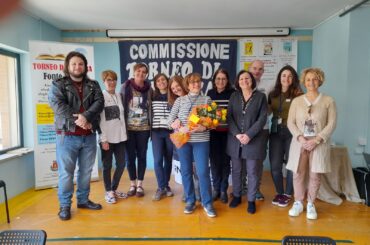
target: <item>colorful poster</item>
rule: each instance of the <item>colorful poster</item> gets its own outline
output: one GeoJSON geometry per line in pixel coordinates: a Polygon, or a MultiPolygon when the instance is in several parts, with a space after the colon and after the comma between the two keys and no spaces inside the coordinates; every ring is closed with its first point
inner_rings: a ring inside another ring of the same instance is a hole
{"type": "Polygon", "coordinates": [[[121,76],[123,82],[133,77],[133,66],[137,63],[145,63],[149,69],[148,80],[152,81],[154,76],[159,73],[163,73],[170,77],[177,75],[185,76],[190,73],[195,72],[199,73],[202,77],[203,83],[203,92],[205,93],[213,87],[211,82],[214,72],[219,68],[225,68],[229,73],[230,77],[230,81],[234,81],[236,72],[237,40],[196,40],[161,40],[129,41],[119,41],[121,76]]]}
{"type": "Polygon", "coordinates": [[[241,69],[248,69],[252,61],[257,59],[264,61],[265,71],[261,79],[272,87],[275,83],[277,74],[282,67],[288,64],[297,69],[297,40],[293,37],[274,38],[270,37],[264,38],[248,38],[239,40],[240,52],[239,54],[240,58],[240,65],[241,69]]]}
{"type": "MultiPolygon", "coordinates": [[[[54,126],[54,114],[48,103],[48,91],[52,81],[63,76],[64,60],[67,54],[72,51],[77,51],[85,55],[88,61],[88,76],[93,79],[94,77],[94,51],[92,46],[85,46],[77,44],[71,44],[54,42],[36,41],[29,41],[32,89],[34,109],[33,113],[34,117],[34,146],[35,182],[35,189],[42,189],[57,186],[58,178],[58,165],[56,161],[56,149],[55,145],[56,137],[54,126]]],[[[93,169],[92,178],[94,180],[98,179],[98,162],[96,161],[93,169]]]]}

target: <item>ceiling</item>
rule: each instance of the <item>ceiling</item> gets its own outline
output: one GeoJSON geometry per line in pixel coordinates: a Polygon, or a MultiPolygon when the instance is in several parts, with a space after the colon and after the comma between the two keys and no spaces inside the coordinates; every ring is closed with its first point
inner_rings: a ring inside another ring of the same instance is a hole
{"type": "Polygon", "coordinates": [[[361,1],[361,0],[248,0],[102,0],[64,0],[60,1],[50,0],[22,0],[21,5],[23,9],[62,30],[94,30],[117,29],[167,29],[190,28],[236,28],[259,27],[279,27],[304,28],[311,29],[333,15],[338,13],[342,10],[361,1]]]}

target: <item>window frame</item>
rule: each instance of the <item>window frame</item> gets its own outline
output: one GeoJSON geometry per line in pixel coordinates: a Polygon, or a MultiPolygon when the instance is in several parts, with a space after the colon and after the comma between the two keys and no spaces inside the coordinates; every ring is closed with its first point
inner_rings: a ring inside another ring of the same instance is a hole
{"type": "Polygon", "coordinates": [[[19,145],[1,150],[0,151],[0,155],[4,154],[10,151],[24,147],[23,129],[22,122],[23,124],[22,109],[22,105],[21,78],[21,66],[20,62],[21,58],[19,53],[12,52],[7,50],[0,47],[0,55],[2,55],[10,57],[15,58],[16,62],[16,81],[17,91],[16,91],[18,107],[18,114],[19,134],[19,145]]]}

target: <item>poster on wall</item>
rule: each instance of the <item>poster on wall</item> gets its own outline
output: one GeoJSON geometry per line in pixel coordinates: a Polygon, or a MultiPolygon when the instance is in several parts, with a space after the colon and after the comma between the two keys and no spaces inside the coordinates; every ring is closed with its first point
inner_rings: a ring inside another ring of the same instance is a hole
{"type": "MultiPolygon", "coordinates": [[[[56,137],[54,125],[54,114],[48,103],[48,92],[53,80],[63,77],[64,60],[68,53],[72,51],[76,51],[84,54],[88,62],[88,76],[94,80],[94,54],[92,46],[85,46],[77,44],[70,44],[54,42],[38,41],[30,41],[29,44],[31,69],[32,97],[34,121],[34,154],[35,176],[35,188],[40,189],[58,186],[58,164],[56,160],[56,137]]],[[[98,164],[96,160],[92,174],[92,180],[98,179],[98,164]]]]}
{"type": "Polygon", "coordinates": [[[148,80],[152,81],[154,76],[159,73],[163,73],[170,77],[176,75],[180,75],[184,77],[189,73],[196,72],[202,76],[203,84],[203,94],[213,87],[211,82],[214,72],[219,68],[225,68],[229,73],[230,77],[230,81],[234,81],[236,70],[237,40],[210,40],[198,39],[196,40],[155,40],[119,41],[121,76],[123,82],[133,77],[133,68],[136,63],[145,63],[149,69],[148,80]]]}
{"type": "Polygon", "coordinates": [[[276,80],[276,76],[281,68],[286,65],[290,65],[296,69],[297,69],[297,39],[293,37],[279,38],[268,37],[264,38],[248,38],[239,40],[239,46],[240,68],[247,70],[252,61],[257,59],[263,61],[265,70],[263,75],[261,79],[270,86],[274,86],[276,80]]]}

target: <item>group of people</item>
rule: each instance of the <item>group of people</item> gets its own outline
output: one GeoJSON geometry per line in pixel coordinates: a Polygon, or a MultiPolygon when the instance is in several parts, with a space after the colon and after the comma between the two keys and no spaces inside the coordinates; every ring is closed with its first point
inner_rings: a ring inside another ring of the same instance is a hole
{"type": "Polygon", "coordinates": [[[319,68],[308,68],[303,71],[300,80],[294,68],[288,65],[279,70],[275,84],[268,84],[261,79],[264,72],[264,63],[258,59],[251,63],[248,70],[240,70],[233,85],[227,70],[220,68],[213,74],[212,87],[204,96],[202,92],[202,79],[199,73],[191,73],[184,77],[174,76],[170,78],[161,73],[154,76],[153,85],[147,80],[148,68],[143,62],[134,65],[134,77],[122,83],[120,92],[116,92],[117,84],[117,74],[110,70],[102,72],[102,80],[106,89],[101,90],[98,82],[87,78],[87,59],[79,52],[71,52],[66,56],[64,70],[65,76],[52,82],[49,92],[49,102],[54,112],[57,138],[56,151],[59,175],[58,192],[60,207],[58,215],[61,220],[69,220],[71,216],[71,201],[74,190],[73,181],[75,168],[78,164],[77,181],[77,208],[98,210],[103,207],[89,199],[91,173],[96,154],[96,132],[98,133],[101,152],[106,203],[114,204],[118,199],[132,196],[143,197],[145,193],[143,184],[147,162],[146,158],[148,142],[151,137],[157,188],[152,198],[155,202],[174,195],[170,185],[173,153],[178,155],[184,192],[185,214],[192,214],[196,208],[196,200],[200,201],[207,216],[214,218],[217,214],[212,202],[219,200],[233,208],[241,204],[242,196],[246,191],[248,201],[247,212],[253,215],[256,211],[256,200],[264,200],[260,187],[262,179],[263,163],[268,152],[271,168],[271,173],[276,192],[271,204],[286,208],[294,197],[294,202],[288,213],[292,216],[297,216],[304,211],[304,200],[307,199],[307,219],[318,219],[314,204],[320,184],[320,175],[330,171],[330,137],[336,126],[336,107],[333,98],[318,92],[325,79],[324,74],[319,68]],[[191,128],[189,140],[178,149],[171,143],[170,134],[174,131],[187,131],[189,114],[195,106],[209,104],[214,101],[222,108],[227,108],[227,123],[210,130],[200,124],[191,128]],[[117,190],[126,162],[130,180],[130,186],[127,193],[117,190]],[[229,203],[228,192],[230,172],[232,177],[232,199],[229,203]],[[117,166],[112,174],[113,154],[117,166]],[[283,164],[287,169],[285,181],[283,175],[283,164]],[[300,83],[306,88],[306,93],[301,88],[300,83]]]}

